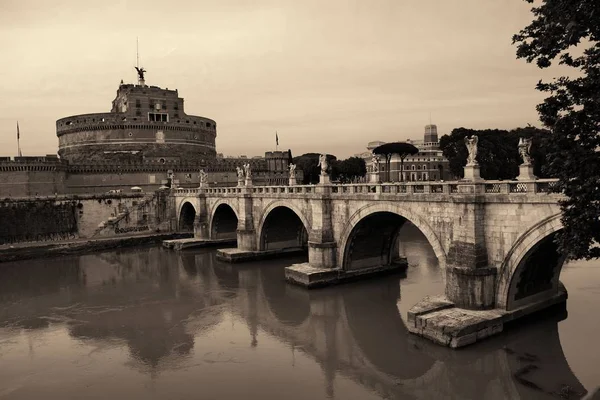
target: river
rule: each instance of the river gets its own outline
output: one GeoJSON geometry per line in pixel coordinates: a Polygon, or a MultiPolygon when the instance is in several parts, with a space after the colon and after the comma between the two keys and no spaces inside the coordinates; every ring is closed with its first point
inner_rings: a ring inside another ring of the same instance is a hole
{"type": "Polygon", "coordinates": [[[600,302],[600,262],[572,262],[564,267],[560,277],[569,292],[568,311],[539,318],[490,339],[457,351],[444,348],[409,334],[405,328],[406,311],[426,295],[443,293],[440,269],[426,239],[409,226],[401,234],[401,252],[410,260],[407,273],[310,291],[284,283],[283,267],[305,260],[301,257],[233,265],[216,261],[214,249],[192,250],[178,253],[157,247],[118,249],[110,252],[0,264],[0,399],[289,399],[534,399],[579,398],[600,383],[599,353],[596,336],[600,329],[597,307],[600,302]]]}

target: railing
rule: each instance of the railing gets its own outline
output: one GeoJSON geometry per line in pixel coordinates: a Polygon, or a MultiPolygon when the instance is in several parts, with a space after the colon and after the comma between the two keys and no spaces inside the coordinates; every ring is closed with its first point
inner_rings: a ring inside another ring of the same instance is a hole
{"type": "Polygon", "coordinates": [[[484,181],[474,182],[464,181],[442,182],[438,181],[424,182],[389,183],[374,183],[315,185],[275,186],[248,186],[204,188],[179,188],[174,190],[176,195],[197,195],[201,193],[216,195],[232,195],[246,193],[270,195],[275,194],[300,195],[315,194],[319,188],[327,189],[333,196],[358,195],[367,195],[374,194],[386,196],[395,195],[424,195],[433,196],[442,194],[451,195],[479,194],[484,195],[495,195],[546,194],[552,193],[558,182],[556,179],[542,179],[529,181],[484,181]]]}

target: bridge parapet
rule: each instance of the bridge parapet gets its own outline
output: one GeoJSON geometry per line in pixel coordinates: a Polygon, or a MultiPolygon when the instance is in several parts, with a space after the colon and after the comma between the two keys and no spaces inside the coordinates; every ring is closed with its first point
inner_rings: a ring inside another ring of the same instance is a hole
{"type": "Polygon", "coordinates": [[[252,186],[194,188],[178,188],[173,191],[176,196],[204,195],[265,194],[303,195],[317,193],[319,189],[323,189],[322,193],[329,193],[333,197],[357,194],[395,194],[399,195],[420,194],[444,194],[449,195],[482,194],[486,195],[501,194],[505,195],[534,194],[549,194],[557,183],[558,179],[540,179],[528,181],[483,181],[479,182],[461,181],[439,182],[440,181],[422,182],[392,183],[375,183],[316,185],[274,186],[252,186]]]}

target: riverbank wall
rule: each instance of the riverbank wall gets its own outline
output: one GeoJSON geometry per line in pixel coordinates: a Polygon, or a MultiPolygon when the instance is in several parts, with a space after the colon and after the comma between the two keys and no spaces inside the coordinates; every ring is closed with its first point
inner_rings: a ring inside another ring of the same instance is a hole
{"type": "Polygon", "coordinates": [[[129,236],[143,234],[171,233],[175,230],[171,216],[169,204],[170,200],[167,191],[157,191],[150,193],[127,193],[25,197],[21,198],[0,198],[0,247],[28,243],[48,243],[65,242],[84,239],[94,239],[129,236]]]}

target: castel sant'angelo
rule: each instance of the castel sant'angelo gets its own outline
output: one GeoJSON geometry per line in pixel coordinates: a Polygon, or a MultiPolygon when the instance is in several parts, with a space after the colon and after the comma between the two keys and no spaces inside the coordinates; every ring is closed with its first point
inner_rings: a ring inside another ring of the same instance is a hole
{"type": "Polygon", "coordinates": [[[76,193],[102,193],[112,190],[130,191],[132,187],[139,187],[145,191],[155,190],[169,182],[169,177],[180,187],[199,187],[199,170],[204,170],[208,175],[208,184],[216,186],[233,186],[237,184],[236,167],[250,163],[255,184],[287,184],[291,151],[266,152],[264,157],[253,157],[225,158],[216,151],[217,122],[209,118],[186,114],[183,99],[176,90],[163,89],[159,87],[145,85],[145,70],[137,67],[138,75],[138,84],[120,84],[110,112],[76,115],[57,119],[56,130],[59,141],[58,155],[15,157],[0,157],[0,197],[11,197],[76,193]]]}

